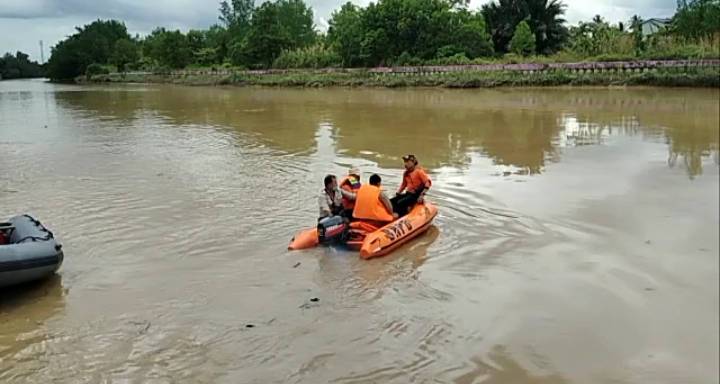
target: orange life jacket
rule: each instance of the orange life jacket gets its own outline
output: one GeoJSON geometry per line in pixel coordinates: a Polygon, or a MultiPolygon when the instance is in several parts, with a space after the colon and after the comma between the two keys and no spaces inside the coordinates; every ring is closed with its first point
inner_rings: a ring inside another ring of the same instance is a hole
{"type": "Polygon", "coordinates": [[[394,220],[392,213],[388,211],[381,201],[380,198],[381,189],[376,186],[368,184],[364,184],[357,190],[356,194],[355,207],[353,213],[353,217],[357,219],[361,219],[388,222],[394,220]]]}
{"type": "Polygon", "coordinates": [[[405,171],[403,177],[403,186],[412,193],[416,193],[421,191],[425,188],[430,188],[432,182],[425,170],[417,166],[411,171],[405,171]]]}
{"type": "MultiPolygon", "coordinates": [[[[359,188],[360,188],[361,184],[359,179],[354,176],[347,176],[341,180],[340,184],[340,188],[350,192],[356,193],[359,188]]],[[[355,205],[355,201],[347,198],[343,196],[342,198],[342,202],[344,209],[353,209],[355,205]]]]}

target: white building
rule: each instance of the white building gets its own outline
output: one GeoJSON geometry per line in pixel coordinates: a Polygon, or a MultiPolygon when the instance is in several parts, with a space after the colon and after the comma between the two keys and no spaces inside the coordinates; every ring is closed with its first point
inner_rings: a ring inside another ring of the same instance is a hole
{"type": "Polygon", "coordinates": [[[651,35],[656,33],[670,24],[671,19],[667,18],[649,18],[651,19],[644,20],[641,25],[642,34],[645,36],[651,35]]]}

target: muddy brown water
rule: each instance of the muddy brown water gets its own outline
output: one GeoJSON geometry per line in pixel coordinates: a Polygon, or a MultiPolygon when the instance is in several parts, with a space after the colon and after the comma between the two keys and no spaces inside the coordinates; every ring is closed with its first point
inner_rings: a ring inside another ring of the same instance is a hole
{"type": "Polygon", "coordinates": [[[719,90],[687,89],[603,89],[397,90],[208,88],[173,86],[71,86],[32,81],[0,81],[0,218],[30,211],[52,229],[64,244],[66,259],[58,275],[46,281],[0,292],[0,383],[718,383],[719,90]],[[321,248],[300,252],[285,251],[293,232],[313,224],[317,210],[315,197],[325,173],[343,174],[349,166],[360,166],[364,178],[377,171],[391,189],[400,182],[400,155],[414,152],[435,180],[429,197],[441,210],[429,232],[385,258],[365,262],[343,249],[321,248]]]}

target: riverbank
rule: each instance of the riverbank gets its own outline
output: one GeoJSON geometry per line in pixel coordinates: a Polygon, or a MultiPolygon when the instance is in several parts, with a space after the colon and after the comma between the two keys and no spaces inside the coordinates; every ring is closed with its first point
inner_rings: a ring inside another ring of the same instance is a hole
{"type": "Polygon", "coordinates": [[[138,73],[123,74],[119,73],[95,75],[89,78],[79,77],[77,82],[106,83],[165,83],[189,85],[227,85],[250,86],[294,87],[403,87],[487,88],[509,86],[631,86],[635,85],[656,86],[720,87],[720,69],[713,67],[698,67],[696,68],[666,68],[632,71],[580,71],[563,69],[544,71],[477,71],[422,73],[380,73],[368,71],[295,71],[263,73],[243,72],[232,73],[190,72],[182,74],[138,73]]]}
{"type": "Polygon", "coordinates": [[[665,86],[720,87],[720,60],[714,59],[700,60],[646,60],[599,62],[507,63],[359,68],[287,69],[247,70],[216,68],[201,68],[171,71],[115,73],[76,78],[77,82],[164,83],[195,85],[225,85],[291,87],[410,87],[487,88],[507,86],[630,86],[634,85],[665,86]]]}

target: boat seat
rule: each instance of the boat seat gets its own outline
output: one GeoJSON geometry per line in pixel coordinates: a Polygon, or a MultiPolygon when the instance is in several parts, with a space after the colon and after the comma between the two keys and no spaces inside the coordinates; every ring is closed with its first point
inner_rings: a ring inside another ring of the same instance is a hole
{"type": "Polygon", "coordinates": [[[12,232],[15,228],[13,224],[5,222],[0,222],[0,231],[1,231],[8,234],[8,235],[12,233],[12,232]]]}
{"type": "Polygon", "coordinates": [[[9,242],[15,227],[10,223],[3,222],[1,223],[0,224],[0,245],[7,245],[9,242]]]}

